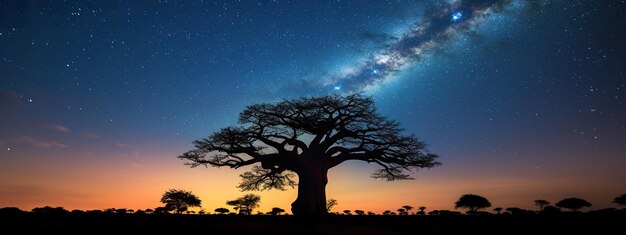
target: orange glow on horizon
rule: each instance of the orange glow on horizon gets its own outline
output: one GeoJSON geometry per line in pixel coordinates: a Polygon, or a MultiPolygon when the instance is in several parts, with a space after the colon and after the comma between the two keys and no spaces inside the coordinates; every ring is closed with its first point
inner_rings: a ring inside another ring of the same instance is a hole
{"type": "MultiPolygon", "coordinates": [[[[124,158],[116,158],[113,162],[87,158],[82,166],[52,161],[33,166],[28,161],[33,172],[16,171],[17,166],[1,173],[3,181],[0,187],[0,207],[16,206],[24,210],[47,205],[84,210],[114,208],[144,209],[162,206],[159,201],[162,193],[171,188],[188,190],[199,196],[206,212],[210,212],[219,207],[231,208],[225,205],[225,201],[234,199],[246,193],[255,193],[262,196],[261,205],[256,211],[268,212],[273,207],[280,207],[290,213],[290,203],[296,199],[297,189],[284,191],[240,192],[236,187],[243,169],[235,170],[224,168],[200,167],[191,169],[174,157],[175,153],[159,153],[145,154],[160,157],[146,158],[141,164],[131,162],[124,158]]],[[[487,197],[494,207],[516,207],[536,209],[532,201],[536,199],[545,199],[553,203],[565,197],[575,196],[587,199],[594,205],[593,209],[611,207],[611,199],[622,192],[601,189],[620,188],[617,182],[604,182],[589,171],[583,176],[577,174],[549,173],[536,172],[532,175],[524,171],[497,172],[501,177],[494,178],[489,174],[480,173],[485,169],[456,169],[453,164],[418,172],[414,181],[386,182],[369,178],[372,167],[360,162],[351,162],[332,169],[329,174],[329,183],[327,187],[327,198],[337,199],[339,203],[332,211],[354,210],[358,209],[380,213],[385,210],[394,211],[404,205],[416,207],[425,206],[427,211],[438,209],[454,210],[453,205],[460,195],[468,193],[478,194],[487,197]]]]}

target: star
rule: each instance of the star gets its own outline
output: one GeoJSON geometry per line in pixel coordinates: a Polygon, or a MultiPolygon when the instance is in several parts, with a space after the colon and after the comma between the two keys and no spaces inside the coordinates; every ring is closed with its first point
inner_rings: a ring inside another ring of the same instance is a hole
{"type": "Polygon", "coordinates": [[[461,19],[462,17],[462,13],[460,12],[454,12],[452,15],[452,21],[457,21],[461,19]]]}

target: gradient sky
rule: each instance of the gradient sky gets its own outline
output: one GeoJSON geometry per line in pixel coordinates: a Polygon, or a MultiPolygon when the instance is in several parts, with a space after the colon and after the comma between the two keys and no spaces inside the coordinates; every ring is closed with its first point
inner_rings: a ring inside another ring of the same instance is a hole
{"type": "MultiPolygon", "coordinates": [[[[1,1],[0,11],[0,207],[15,206],[25,209],[47,205],[84,209],[125,208],[143,209],[158,206],[161,194],[171,187],[194,191],[202,200],[206,211],[225,206],[224,202],[242,195],[235,187],[243,170],[220,168],[188,168],[176,157],[191,148],[191,142],[236,122],[238,113],[248,105],[298,97],[359,92],[373,96],[381,114],[399,121],[405,129],[429,144],[430,151],[441,155],[442,166],[418,172],[413,181],[385,182],[368,178],[375,167],[355,161],[331,169],[327,195],[340,201],[335,210],[358,209],[380,212],[407,204],[428,209],[452,209],[460,194],[471,193],[487,196],[495,207],[520,207],[534,210],[533,199],[545,199],[554,203],[565,197],[581,197],[593,203],[593,209],[615,206],[611,199],[626,192],[626,74],[626,3],[622,1],[530,1],[449,0],[443,1],[265,1],[261,2],[163,1],[1,1]]],[[[260,192],[262,212],[275,207],[289,209],[297,190],[260,192]]]]}

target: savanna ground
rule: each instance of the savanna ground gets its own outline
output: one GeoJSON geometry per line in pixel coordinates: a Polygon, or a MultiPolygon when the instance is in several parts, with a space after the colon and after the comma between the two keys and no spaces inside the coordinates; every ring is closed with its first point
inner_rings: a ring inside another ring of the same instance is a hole
{"type": "Polygon", "coordinates": [[[100,233],[109,232],[122,233],[135,232],[139,233],[154,232],[160,233],[171,232],[178,234],[194,232],[205,234],[339,234],[623,234],[626,229],[626,210],[608,212],[543,214],[525,215],[487,215],[393,216],[373,215],[357,216],[335,215],[314,221],[301,219],[293,216],[280,216],[258,215],[247,216],[231,215],[122,214],[112,214],[102,213],[96,214],[80,213],[42,214],[26,212],[20,213],[0,213],[0,226],[6,231],[17,231],[21,233],[100,233]]]}

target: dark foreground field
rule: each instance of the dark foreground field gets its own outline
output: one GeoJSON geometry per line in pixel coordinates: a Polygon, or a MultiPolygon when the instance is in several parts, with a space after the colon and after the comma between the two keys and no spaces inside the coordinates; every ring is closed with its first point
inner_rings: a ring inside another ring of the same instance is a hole
{"type": "Polygon", "coordinates": [[[302,220],[292,216],[266,216],[208,215],[160,215],[112,214],[44,214],[24,213],[0,215],[0,227],[6,231],[36,232],[89,233],[113,232],[118,233],[174,232],[178,234],[196,232],[203,234],[330,234],[626,234],[626,212],[620,211],[611,213],[583,214],[562,213],[554,215],[527,215],[523,216],[507,215],[479,215],[471,216],[463,215],[441,216],[332,216],[316,221],[302,220]]]}

